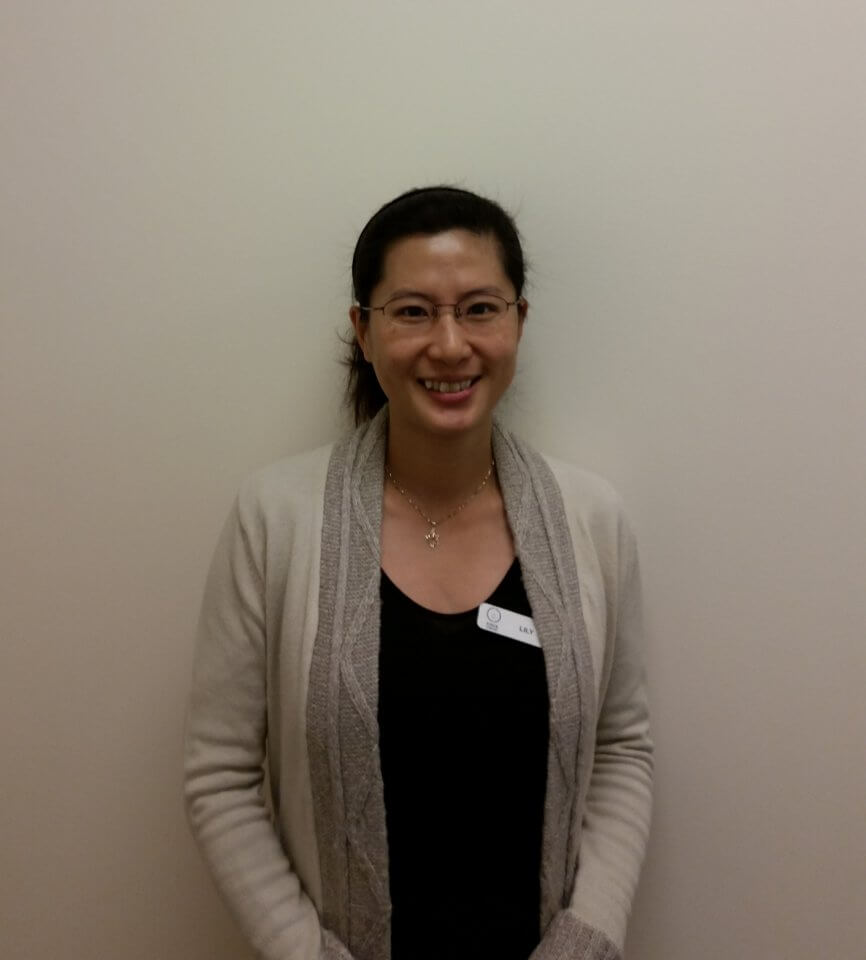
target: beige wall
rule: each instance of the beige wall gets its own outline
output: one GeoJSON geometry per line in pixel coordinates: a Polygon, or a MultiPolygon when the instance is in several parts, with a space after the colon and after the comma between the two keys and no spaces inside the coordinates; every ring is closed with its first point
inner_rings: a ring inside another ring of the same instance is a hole
{"type": "Polygon", "coordinates": [[[180,803],[180,735],[197,607],[207,561],[234,488],[249,469],[333,436],[339,422],[335,337],[348,300],[348,263],[355,234],[372,208],[408,185],[451,179],[492,193],[517,210],[533,262],[532,312],[511,414],[538,445],[608,475],[623,492],[641,539],[646,587],[658,775],[655,827],[630,939],[631,960],[804,960],[863,957],[866,891],[866,661],[866,334],[866,16],[862,2],[609,3],[388,0],[321,3],[6,1],[0,9],[0,728],[3,761],[0,865],[0,955],[11,960],[226,960],[247,956],[187,834],[180,803]]]}

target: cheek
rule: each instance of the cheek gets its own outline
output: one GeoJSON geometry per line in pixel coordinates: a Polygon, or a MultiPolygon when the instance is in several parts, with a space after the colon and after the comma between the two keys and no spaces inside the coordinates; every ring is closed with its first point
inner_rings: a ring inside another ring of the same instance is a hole
{"type": "Polygon", "coordinates": [[[377,368],[388,355],[389,351],[389,346],[387,340],[378,324],[371,320],[366,329],[362,348],[364,353],[365,359],[377,368]]]}
{"type": "Polygon", "coordinates": [[[491,344],[492,349],[491,352],[503,365],[514,366],[516,360],[518,348],[519,334],[515,329],[514,331],[504,331],[495,344],[491,344]]]}
{"type": "Polygon", "coordinates": [[[374,367],[380,380],[394,376],[409,368],[412,361],[413,355],[407,344],[391,341],[386,337],[380,336],[368,343],[368,358],[374,367]]]}

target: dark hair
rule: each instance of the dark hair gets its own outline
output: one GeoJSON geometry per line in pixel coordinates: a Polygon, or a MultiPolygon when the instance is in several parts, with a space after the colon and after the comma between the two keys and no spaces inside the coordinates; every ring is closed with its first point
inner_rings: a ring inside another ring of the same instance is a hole
{"type": "MultiPolygon", "coordinates": [[[[385,257],[389,249],[396,241],[412,235],[432,235],[454,229],[463,229],[479,235],[493,235],[497,241],[504,271],[515,288],[516,297],[522,296],[525,279],[525,262],[519,234],[511,216],[495,202],[464,189],[443,185],[410,190],[387,203],[372,216],[361,232],[352,259],[353,296],[360,305],[368,305],[373,290],[382,278],[385,257]]],[[[346,403],[353,410],[356,425],[373,417],[387,401],[371,364],[366,361],[356,339],[347,340],[348,353],[344,361],[347,367],[346,403]]]]}

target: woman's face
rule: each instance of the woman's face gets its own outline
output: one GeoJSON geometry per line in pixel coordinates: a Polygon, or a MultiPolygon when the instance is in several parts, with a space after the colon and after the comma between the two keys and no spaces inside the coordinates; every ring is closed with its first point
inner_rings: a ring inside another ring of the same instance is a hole
{"type": "MultiPolygon", "coordinates": [[[[508,309],[502,318],[489,327],[457,322],[453,308],[442,308],[435,319],[421,329],[396,325],[379,310],[363,313],[355,306],[349,313],[364,356],[373,366],[382,389],[389,400],[391,423],[411,430],[441,435],[478,430],[480,439],[490,428],[493,410],[513,378],[518,347],[526,312],[524,300],[508,309]]],[[[420,296],[435,304],[455,304],[474,293],[494,294],[510,302],[516,299],[516,292],[504,271],[495,237],[457,229],[433,235],[414,235],[395,242],[386,254],[381,280],[372,292],[370,305],[379,306],[404,295],[420,296]]]]}

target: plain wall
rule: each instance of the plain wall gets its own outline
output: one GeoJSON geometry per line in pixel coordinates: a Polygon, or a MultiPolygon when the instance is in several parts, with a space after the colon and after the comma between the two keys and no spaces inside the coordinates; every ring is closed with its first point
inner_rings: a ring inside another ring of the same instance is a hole
{"type": "Polygon", "coordinates": [[[539,447],[606,475],[621,491],[641,540],[657,772],[655,825],[629,937],[629,960],[805,960],[862,957],[866,938],[866,505],[866,8],[860,0],[614,3],[423,0],[318,3],[5,1],[0,13],[0,733],[3,761],[0,860],[0,954],[6,960],[237,960],[248,955],[189,838],[180,801],[181,734],[198,602],[214,541],[241,477],[259,465],[332,438],[342,428],[337,333],[345,328],[351,251],[359,228],[378,205],[409,186],[449,180],[492,194],[517,213],[532,263],[531,311],[509,408],[513,423],[539,447]]]}

